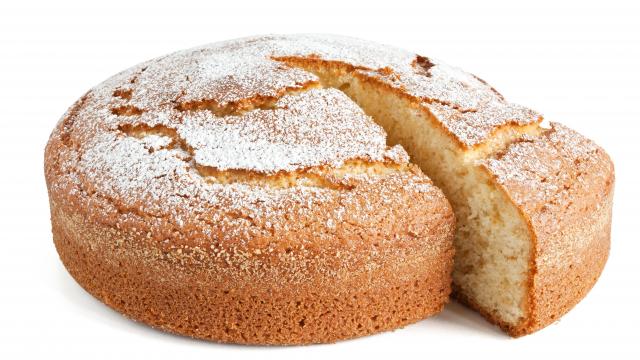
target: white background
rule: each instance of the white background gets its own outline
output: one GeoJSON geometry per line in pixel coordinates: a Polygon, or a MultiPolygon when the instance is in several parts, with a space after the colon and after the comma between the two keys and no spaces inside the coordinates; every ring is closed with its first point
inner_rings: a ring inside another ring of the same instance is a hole
{"type": "Polygon", "coordinates": [[[0,10],[0,359],[38,357],[75,359],[86,358],[234,358],[329,358],[339,356],[399,357],[405,355],[437,357],[479,356],[533,358],[544,356],[580,356],[638,358],[640,294],[638,277],[640,192],[638,184],[640,145],[640,11],[638,2],[599,1],[563,2],[503,2],[470,1],[466,3],[388,0],[383,2],[367,1],[211,1],[199,3],[182,0],[167,3],[124,1],[76,2],[58,1],[2,1],[0,10]],[[326,32],[360,37],[392,45],[437,58],[477,74],[512,100],[542,111],[548,120],[561,121],[594,139],[614,158],[617,176],[611,255],[602,277],[590,294],[562,320],[535,334],[519,339],[510,339],[470,310],[453,303],[440,315],[396,331],[331,345],[285,348],[270,348],[221,345],[165,334],[123,318],[86,294],[70,277],[58,259],[51,238],[47,197],[43,173],[43,150],[49,134],[64,110],[89,88],[117,72],[138,62],[183,48],[252,34],[326,32]]]}

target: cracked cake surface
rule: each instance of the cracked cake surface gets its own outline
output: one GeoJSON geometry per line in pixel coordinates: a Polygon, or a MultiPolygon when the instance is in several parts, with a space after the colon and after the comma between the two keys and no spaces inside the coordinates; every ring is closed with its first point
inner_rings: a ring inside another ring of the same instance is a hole
{"type": "Polygon", "coordinates": [[[530,124],[541,120],[535,111],[505,102],[501,95],[479,78],[434,60],[385,46],[349,38],[311,35],[257,37],[219,43],[179,52],[143,63],[120,73],[88,92],[65,118],[55,134],[76,145],[66,150],[78,158],[69,181],[90,183],[98,191],[126,202],[125,207],[144,207],[142,198],[159,199],[173,203],[180,202],[180,192],[191,193],[184,187],[199,187],[191,170],[206,168],[222,171],[247,171],[268,175],[280,172],[303,171],[322,166],[335,167],[348,160],[402,164],[408,161],[406,153],[399,147],[387,148],[385,132],[372,121],[345,95],[335,89],[323,89],[316,75],[277,60],[286,57],[309,57],[349,64],[355,71],[406,93],[437,114],[443,125],[462,145],[478,145],[499,127],[510,124],[530,124]],[[123,129],[140,126],[159,129],[162,134],[140,138],[129,138],[123,129]]]}

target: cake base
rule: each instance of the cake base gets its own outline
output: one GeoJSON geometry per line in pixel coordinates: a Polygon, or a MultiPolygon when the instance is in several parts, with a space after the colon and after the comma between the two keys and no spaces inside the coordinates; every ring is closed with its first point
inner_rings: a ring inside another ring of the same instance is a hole
{"type": "Polygon", "coordinates": [[[449,298],[452,266],[452,249],[436,258],[418,257],[406,260],[393,269],[370,269],[333,283],[324,278],[322,282],[328,284],[320,287],[314,282],[292,286],[272,286],[256,283],[235,284],[205,268],[186,269],[155,254],[128,247],[134,243],[127,240],[121,241],[129,236],[119,230],[84,222],[82,217],[70,215],[52,203],[53,239],[61,260],[71,275],[85,290],[110,307],[130,318],[168,332],[224,343],[279,345],[329,343],[399,328],[440,312],[449,298]]]}

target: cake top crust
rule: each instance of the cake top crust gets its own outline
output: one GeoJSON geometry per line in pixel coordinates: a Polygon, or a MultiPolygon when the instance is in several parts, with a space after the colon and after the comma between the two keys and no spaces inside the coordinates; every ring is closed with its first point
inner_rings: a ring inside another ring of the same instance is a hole
{"type": "MultiPolygon", "coordinates": [[[[225,115],[262,107],[292,92],[308,89],[318,82],[318,78],[309,72],[288,65],[276,59],[294,57],[319,59],[347,64],[360,74],[376,79],[412,97],[422,106],[427,107],[463,146],[472,146],[482,143],[497,129],[506,125],[526,125],[540,120],[540,115],[534,111],[508,102],[494,89],[478,77],[436,60],[387,46],[352,38],[326,35],[272,35],[226,41],[178,52],[143,63],[119,74],[99,86],[106,91],[95,105],[99,108],[121,109],[130,116],[139,116],[138,112],[149,113],[142,120],[154,118],[168,126],[182,118],[173,112],[178,109],[209,108],[213,114],[225,115]],[[114,92],[120,95],[113,97],[114,92]]],[[[308,108],[318,100],[309,96],[308,108]]],[[[325,96],[325,92],[316,92],[319,98],[325,96]]],[[[351,109],[348,105],[343,105],[347,112],[351,109]]]]}
{"type": "MultiPolygon", "coordinates": [[[[371,209],[371,204],[379,200],[402,207],[408,193],[423,201],[422,207],[437,207],[447,200],[415,166],[409,164],[406,152],[399,146],[387,146],[385,132],[349,98],[339,90],[323,87],[316,75],[286,63],[283,58],[317,59],[348,65],[357,73],[386,85],[412,98],[416,105],[429,110],[461,146],[472,147],[486,141],[499,127],[537,123],[541,116],[530,109],[509,103],[483,80],[436,60],[390,47],[352,38],[323,35],[274,35],[237,39],[177,52],[148,61],[121,72],[90,90],[63,117],[50,142],[50,163],[58,176],[51,186],[52,191],[71,196],[76,192],[101,203],[101,209],[113,207],[120,218],[136,215],[148,224],[172,222],[165,232],[153,230],[153,236],[190,227],[207,232],[191,238],[211,238],[211,232],[230,239],[256,238],[252,231],[273,235],[275,226],[284,229],[290,226],[285,219],[289,216],[332,224],[343,222],[345,212],[357,218],[357,224],[369,224],[383,212],[371,209]]],[[[82,207],[92,210],[85,202],[82,207]]]]}

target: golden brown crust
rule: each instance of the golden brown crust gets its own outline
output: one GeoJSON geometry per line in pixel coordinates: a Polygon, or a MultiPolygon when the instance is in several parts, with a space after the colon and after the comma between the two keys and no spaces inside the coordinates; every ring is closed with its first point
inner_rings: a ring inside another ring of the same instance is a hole
{"type": "Polygon", "coordinates": [[[323,259],[313,258],[318,262],[301,269],[299,262],[311,259],[298,248],[282,251],[287,256],[277,256],[273,253],[261,257],[264,261],[256,272],[246,266],[259,265],[259,260],[239,262],[232,259],[220,259],[215,253],[178,251],[166,252],[143,243],[144,234],[133,228],[118,229],[93,222],[84,215],[51,201],[54,242],[63,262],[71,274],[86,290],[109,306],[131,318],[170,332],[214,341],[251,344],[302,344],[330,342],[398,328],[439,312],[447,301],[450,291],[450,274],[453,266],[452,231],[450,214],[431,224],[436,232],[427,240],[441,246],[436,250],[422,240],[412,243],[405,238],[402,245],[394,244],[395,249],[405,248],[392,255],[382,249],[386,246],[383,242],[373,251],[369,248],[372,237],[355,239],[357,248],[351,250],[365,262],[347,271],[328,272],[331,267],[340,268],[332,262],[340,257],[325,254],[323,259]],[[299,277],[289,277],[284,269],[295,267],[299,277]],[[383,259],[377,258],[376,251],[386,254],[383,259]]]}
{"type": "Polygon", "coordinates": [[[591,141],[559,124],[552,124],[551,128],[535,138],[525,138],[510,145],[498,155],[485,161],[484,166],[503,190],[516,205],[528,224],[533,244],[530,265],[527,316],[517,325],[501,323],[489,313],[488,318],[502,327],[513,336],[522,336],[543,328],[558,319],[580,301],[593,286],[603,269],[609,253],[614,174],[613,164],[605,152],[591,141]]]}

